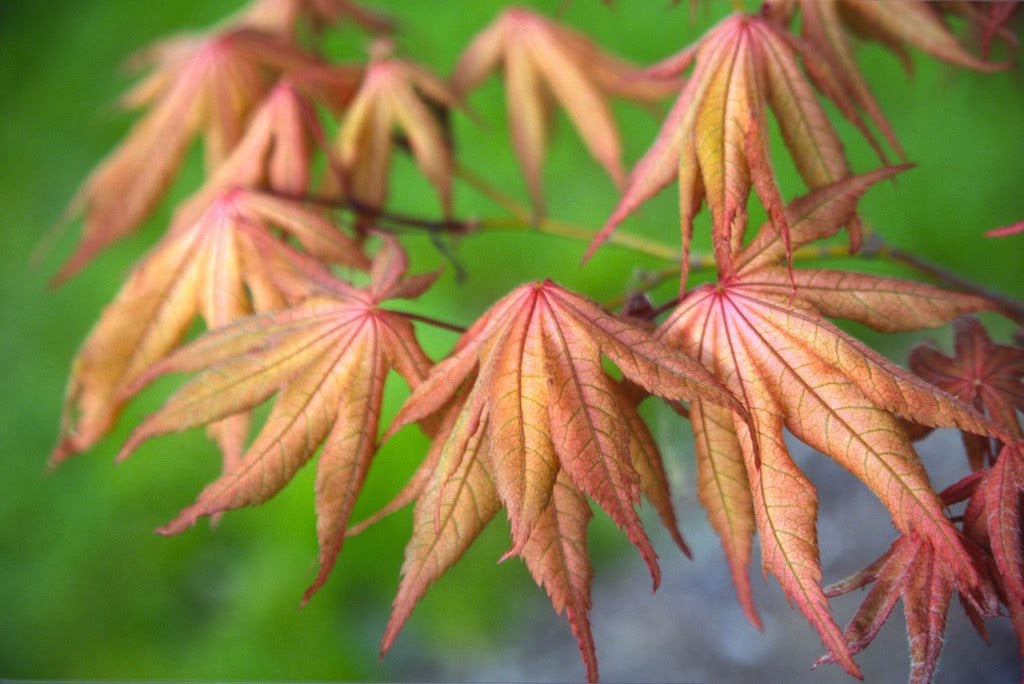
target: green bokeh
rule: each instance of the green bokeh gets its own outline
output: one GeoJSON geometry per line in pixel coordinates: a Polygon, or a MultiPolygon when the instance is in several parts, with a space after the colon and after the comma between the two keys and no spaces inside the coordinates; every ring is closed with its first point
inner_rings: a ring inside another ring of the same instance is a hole
{"type": "MultiPolygon", "coordinates": [[[[348,544],[329,584],[301,611],[297,601],[316,570],[311,466],[277,498],[258,509],[229,513],[214,530],[203,524],[171,540],[150,533],[188,503],[219,468],[213,448],[199,432],[157,439],[116,469],[111,459],[132,426],[160,403],[175,382],[162,383],[129,406],[114,433],[93,450],[47,475],[43,466],[55,439],[63,387],[73,354],[133,263],[160,232],[174,203],[187,195],[200,179],[199,155],[194,153],[159,214],[138,234],[109,249],[73,281],[53,291],[46,280],[72,247],[79,224],[62,234],[40,263],[29,260],[33,249],[59,217],[79,182],[124,133],[132,120],[112,104],[130,80],[118,66],[127,54],[166,33],[205,25],[236,9],[235,0],[63,0],[57,3],[8,2],[0,10],[0,217],[0,326],[0,442],[4,456],[0,490],[0,676],[60,678],[402,679],[444,677],[447,662],[472,649],[480,660],[499,650],[522,611],[544,602],[520,563],[493,564],[507,546],[507,527],[497,522],[451,574],[430,591],[391,655],[378,665],[375,651],[396,585],[410,516],[402,513],[348,544]]],[[[870,45],[862,50],[866,72],[916,168],[892,184],[873,190],[862,203],[864,218],[891,241],[1004,293],[1024,297],[1024,235],[993,242],[982,231],[1024,218],[1024,100],[1019,72],[979,76],[917,58],[915,78],[909,80],[893,57],[870,45]]],[[[496,234],[466,239],[456,250],[468,281],[458,285],[449,269],[418,310],[466,325],[493,301],[524,280],[551,277],[602,301],[619,294],[637,269],[658,268],[658,260],[608,246],[584,269],[577,268],[584,245],[542,235],[496,234]]],[[[665,0],[603,4],[582,0],[569,4],[563,17],[620,54],[648,64],[686,45],[730,6],[725,2],[691,20],[685,2],[674,8],[665,0]]],[[[400,19],[399,50],[445,74],[471,36],[497,13],[498,3],[404,1],[385,5],[400,19]]],[[[614,188],[559,114],[544,175],[551,215],[596,228],[615,205],[614,188]]],[[[462,162],[520,198],[526,195],[508,146],[501,87],[494,78],[469,100],[485,127],[455,117],[462,162]]],[[[408,429],[383,449],[357,516],[371,510],[395,492],[425,449],[425,439],[408,429]]],[[[623,227],[672,245],[677,239],[674,191],[665,191],[623,227]]],[[[410,163],[398,162],[392,179],[394,208],[420,214],[436,211],[437,201],[410,163]]],[[[657,130],[659,114],[616,104],[629,162],[637,160],[657,130]]],[[[609,523],[601,521],[591,539],[599,561],[628,549],[609,523]]],[[[869,171],[878,161],[848,125],[839,124],[855,170],[869,171]]],[[[464,186],[455,188],[460,216],[497,216],[501,213],[464,186]]],[[[426,238],[409,240],[419,271],[446,265],[426,238]]],[[[346,28],[330,47],[340,57],[359,58],[367,40],[346,28]]],[[[780,184],[790,197],[803,189],[776,139],[780,184]]],[[[423,330],[424,346],[438,359],[455,339],[449,333],[423,330]]],[[[890,352],[899,359],[917,336],[889,337],[890,352]]],[[[405,393],[397,384],[388,393],[386,415],[393,414],[405,393]]],[[[564,3],[550,0],[536,5],[549,13],[564,3]]],[[[945,331],[925,336],[945,341],[945,331]]]]}

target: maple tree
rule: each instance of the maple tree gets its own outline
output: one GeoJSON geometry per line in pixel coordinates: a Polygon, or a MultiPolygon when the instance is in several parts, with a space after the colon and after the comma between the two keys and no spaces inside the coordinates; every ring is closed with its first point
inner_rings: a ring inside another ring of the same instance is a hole
{"type": "MultiPolygon", "coordinates": [[[[590,622],[592,573],[586,534],[595,503],[639,550],[657,590],[661,569],[638,508],[646,499],[684,555],[663,455],[637,405],[652,396],[692,423],[698,494],[721,544],[743,612],[761,628],[748,574],[756,535],[763,566],[820,637],[827,661],[862,677],[856,659],[901,600],[908,620],[912,681],[928,681],[935,672],[954,591],[977,627],[1006,612],[1024,649],[1024,557],[1020,501],[1024,488],[1024,350],[993,342],[973,314],[984,311],[1024,326],[1024,306],[886,244],[858,213],[861,196],[909,168],[907,156],[857,62],[852,35],[876,40],[905,60],[910,48],[955,66],[988,73],[1008,66],[987,56],[995,41],[1013,44],[1012,13],[999,4],[783,0],[729,15],[681,52],[647,68],[620,58],[555,18],[522,8],[506,8],[470,42],[447,78],[396,52],[391,18],[349,0],[258,0],[211,30],[159,42],[136,59],[151,72],[123,98],[126,105],[149,110],[83,184],[67,211],[84,219],[81,240],[55,278],[62,282],[145,221],[158,206],[196,135],[205,143],[206,180],[176,208],[163,238],[137,263],[73,360],[54,465],[96,446],[141,389],[167,373],[194,375],[131,433],[119,461],[159,434],[205,426],[223,455],[223,473],[159,533],[177,535],[204,517],[263,502],[277,494],[318,451],[315,482],[319,569],[301,600],[308,601],[327,580],[346,539],[412,503],[412,531],[381,653],[391,649],[418,602],[504,508],[512,542],[501,560],[519,556],[575,635],[588,680],[598,680],[598,660],[590,622]],[[626,292],[620,313],[547,279],[514,287],[466,328],[409,310],[439,273],[412,274],[402,235],[423,229],[449,260],[454,239],[509,225],[579,238],[584,261],[607,242],[666,258],[666,270],[626,292]],[[891,516],[897,537],[885,555],[849,579],[824,587],[816,525],[818,494],[789,452],[785,432],[837,462],[876,495],[891,516]],[[604,225],[592,230],[547,218],[542,165],[557,103],[588,151],[622,192],[604,225]],[[511,143],[532,206],[523,205],[461,163],[454,116],[485,127],[467,97],[494,72],[500,71],[511,143]],[[381,443],[414,423],[432,440],[415,473],[389,504],[356,525],[349,522],[381,443]],[[955,323],[955,354],[918,346],[905,370],[829,319],[849,320],[881,332],[915,331],[955,323]],[[935,490],[913,443],[935,427],[962,431],[968,473],[942,493],[935,490]],[[611,97],[669,108],[657,136],[627,175],[611,97]],[[624,231],[626,219],[676,179],[679,224],[656,243],[624,231]],[[439,205],[413,214],[392,210],[391,165],[407,155],[435,193],[439,205]],[[319,49],[324,33],[343,20],[375,35],[365,64],[336,64],[319,49]],[[857,256],[903,264],[937,284],[801,262],[857,256]],[[868,142],[881,167],[855,174],[833,119],[832,108],[868,142]],[[772,120],[807,190],[787,197],[775,176],[772,120]],[[476,190],[512,217],[461,217],[451,196],[457,184],[476,190]],[[419,346],[416,325],[462,333],[448,354],[434,361],[419,346]],[[838,626],[827,599],[873,584],[845,631],[838,626]],[[383,397],[393,369],[412,392],[383,432],[383,397]],[[950,29],[945,15],[965,17],[982,35],[977,55],[950,29]],[[709,208],[711,253],[701,258],[691,247],[702,204],[709,208]],[[678,296],[655,305],[647,296],[666,280],[678,280],[678,296]],[[768,220],[752,231],[747,217],[761,210],[768,220]],[[831,240],[845,228],[848,245],[831,240]],[[198,317],[206,330],[190,334],[198,317]]],[[[1021,222],[990,231],[992,239],[1019,240],[1021,222]]]]}

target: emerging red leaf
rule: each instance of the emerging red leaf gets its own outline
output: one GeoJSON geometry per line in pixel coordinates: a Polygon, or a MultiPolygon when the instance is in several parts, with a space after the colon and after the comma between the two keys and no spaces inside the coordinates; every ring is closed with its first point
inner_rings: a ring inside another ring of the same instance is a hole
{"type": "MultiPolygon", "coordinates": [[[[990,550],[995,562],[996,577],[1017,631],[1022,653],[1024,653],[1024,632],[1021,628],[1021,619],[1024,615],[1024,556],[1022,552],[1022,509],[1021,498],[1024,493],[1024,457],[1018,445],[999,448],[997,440],[964,432],[963,439],[971,468],[979,475],[963,518],[965,531],[978,545],[990,550]]],[[[930,345],[920,345],[911,351],[910,368],[926,380],[972,405],[1005,430],[1010,437],[1024,438],[1018,412],[1024,409],[1024,349],[994,344],[978,321],[965,316],[955,322],[954,356],[949,358],[930,345]]]]}
{"type": "MultiPolygon", "coordinates": [[[[958,593],[965,608],[973,619],[995,615],[995,589],[987,578],[979,585],[966,578],[945,560],[928,541],[914,532],[900,536],[880,559],[856,575],[826,589],[826,596],[833,597],[875,583],[843,633],[853,654],[861,651],[871,643],[899,600],[903,600],[911,658],[910,683],[925,684],[931,680],[937,665],[943,642],[949,605],[954,591],[958,593]]],[[[815,663],[834,662],[834,657],[825,656],[815,663]]]]}
{"type": "MultiPolygon", "coordinates": [[[[1016,411],[1024,411],[1024,348],[994,344],[976,318],[965,317],[955,322],[954,356],[948,357],[931,345],[922,343],[912,350],[909,359],[910,368],[924,379],[945,391],[958,397],[1001,425],[1006,431],[1017,436],[1023,436],[1016,411]]],[[[979,470],[994,460],[996,450],[990,440],[965,432],[963,439],[972,470],[979,470]]]]}

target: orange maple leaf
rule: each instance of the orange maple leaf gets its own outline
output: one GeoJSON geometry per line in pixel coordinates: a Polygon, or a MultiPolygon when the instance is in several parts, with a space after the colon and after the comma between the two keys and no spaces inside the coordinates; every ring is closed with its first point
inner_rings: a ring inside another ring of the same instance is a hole
{"type": "Polygon", "coordinates": [[[606,97],[614,95],[637,101],[649,101],[663,98],[677,87],[673,80],[644,78],[639,69],[602,51],[584,35],[523,8],[511,8],[503,11],[493,23],[476,36],[463,53],[453,72],[452,83],[457,92],[464,95],[480,84],[492,71],[502,68],[505,82],[508,117],[514,150],[522,167],[535,211],[542,215],[544,206],[541,171],[553,98],[564,108],[591,155],[600,163],[620,188],[625,184],[625,173],[622,167],[620,138],[606,97]]]}
{"type": "Polygon", "coordinates": [[[336,147],[344,193],[374,209],[382,209],[387,198],[390,161],[394,147],[393,134],[396,126],[404,132],[417,165],[437,191],[445,214],[450,214],[452,161],[448,140],[439,120],[431,108],[436,105],[446,109],[461,108],[460,100],[447,84],[422,66],[390,56],[391,43],[382,39],[374,45],[372,58],[365,72],[362,83],[348,110],[337,135],[336,147]]]}
{"type": "Polygon", "coordinates": [[[879,41],[899,55],[909,69],[910,63],[904,46],[909,45],[948,63],[983,71],[993,71],[1003,67],[976,58],[964,49],[943,22],[940,14],[927,2],[912,1],[894,2],[866,2],[859,0],[789,0],[773,4],[773,13],[788,20],[799,10],[802,34],[815,49],[821,61],[813,58],[807,62],[808,71],[822,89],[826,90],[845,116],[857,125],[884,159],[884,153],[856,111],[862,110],[902,158],[903,152],[896,137],[858,67],[849,35],[851,31],[879,41]]]}
{"type": "Polygon", "coordinates": [[[352,21],[364,30],[374,33],[388,33],[394,29],[394,21],[385,14],[369,9],[353,0],[255,0],[250,6],[244,9],[237,21],[254,28],[283,35],[295,35],[300,24],[305,21],[310,22],[315,30],[320,30],[325,25],[336,24],[345,20],[352,21]]]}
{"type": "Polygon", "coordinates": [[[163,407],[137,427],[117,457],[121,461],[150,437],[206,424],[246,412],[277,394],[271,413],[242,458],[202,491],[195,503],[158,531],[164,534],[177,534],[196,522],[198,518],[265,501],[281,490],[322,443],[316,478],[317,533],[320,544],[320,571],[304,596],[304,602],[324,583],[342,546],[346,525],[377,447],[378,425],[387,371],[395,368],[413,388],[424,378],[432,364],[420,348],[409,321],[401,315],[379,307],[384,300],[395,297],[416,297],[433,282],[433,275],[403,279],[408,264],[405,254],[392,238],[385,238],[371,270],[371,285],[361,290],[335,280],[322,280],[303,302],[293,307],[248,318],[210,332],[161,361],[135,382],[138,386],[168,372],[200,372],[167,400],[163,407]]]}
{"type": "MultiPolygon", "coordinates": [[[[783,203],[769,159],[766,112],[769,104],[774,111],[787,146],[802,177],[812,189],[851,175],[842,146],[819,102],[813,88],[801,72],[797,59],[805,47],[767,18],[735,13],[708,32],[698,43],[650,70],[657,75],[678,75],[693,64],[693,70],[653,144],[632,170],[626,191],[608,220],[585,253],[587,259],[626,217],[678,176],[683,253],[681,281],[685,283],[693,221],[705,197],[712,215],[715,250],[719,264],[728,272],[739,238],[732,231],[738,216],[744,212],[751,187],[755,190],[777,230],[787,241],[788,230],[783,203]]],[[[859,244],[859,224],[851,216],[850,235],[853,248],[859,244]]]]}
{"type": "Polygon", "coordinates": [[[104,247],[134,230],[154,210],[181,163],[192,139],[203,130],[208,168],[213,170],[223,161],[243,134],[251,110],[259,103],[275,76],[290,70],[328,67],[280,38],[244,27],[200,36],[180,36],[157,44],[139,58],[156,69],[122,99],[131,107],[149,106],[149,112],[135,124],[123,142],[90,174],[70,204],[68,214],[85,213],[84,233],[74,252],[54,278],[59,282],[73,275],[104,247]]]}
{"type": "MultiPolygon", "coordinates": [[[[815,521],[817,502],[815,489],[794,463],[783,440],[783,428],[842,465],[871,488],[888,509],[898,530],[918,533],[967,584],[975,581],[974,572],[909,440],[897,420],[898,416],[933,426],[956,427],[979,434],[999,433],[999,428],[966,405],[890,362],[827,321],[825,316],[851,319],[884,331],[910,330],[940,325],[965,312],[991,307],[986,300],[921,284],[870,275],[822,270],[787,271],[780,263],[787,251],[780,237],[767,224],[737,258],[734,274],[689,293],[659,330],[660,338],[702,361],[748,406],[754,429],[700,398],[691,403],[690,412],[697,448],[699,491],[715,530],[721,536],[741,602],[750,620],[759,625],[747,577],[752,528],[759,530],[764,567],[778,578],[785,592],[818,631],[830,655],[853,675],[860,675],[845,639],[831,616],[821,587],[815,521]]],[[[790,204],[786,211],[794,248],[835,233],[852,217],[856,201],[870,185],[894,173],[885,169],[820,188],[790,204]]]]}
{"type": "Polygon", "coordinates": [[[602,354],[612,360],[627,378],[653,393],[673,400],[699,398],[743,412],[736,399],[700,365],[653,340],[649,332],[610,315],[595,304],[552,283],[525,284],[501,300],[464,334],[451,357],[439,363],[404,405],[388,433],[433,414],[457,397],[456,406],[449,408],[428,459],[414,481],[418,496],[414,535],[406,551],[402,582],[381,648],[386,652],[430,582],[443,574],[502,505],[508,510],[513,544],[504,557],[522,555],[539,583],[546,587],[557,611],[566,610],[591,678],[596,678],[596,661],[587,618],[590,570],[582,543],[587,515],[584,494],[594,499],[626,533],[647,563],[656,587],[660,576],[654,551],[635,509],[642,493],[652,500],[683,550],[670,505],[660,457],[632,402],[601,366],[602,354]]]}
{"type": "Polygon", "coordinates": [[[224,161],[212,173],[201,188],[179,206],[171,220],[171,230],[193,223],[214,200],[233,188],[257,189],[300,198],[309,192],[315,155],[325,138],[314,108],[317,102],[328,102],[337,110],[350,100],[356,91],[360,69],[301,70],[282,78],[267,94],[252,116],[244,134],[224,161]]]}
{"type": "MultiPolygon", "coordinates": [[[[170,233],[136,266],[113,302],[106,308],[74,359],[66,397],[61,437],[50,461],[55,464],[94,445],[110,429],[125,402],[134,392],[131,387],[150,365],[170,352],[183,338],[198,313],[210,328],[226,325],[252,312],[279,308],[308,292],[313,282],[331,277],[321,261],[365,269],[369,263],[356,244],[321,215],[299,203],[250,191],[232,190],[212,203],[196,221],[170,233]],[[295,238],[316,259],[286,244],[271,227],[295,238]]],[[[229,460],[243,442],[246,426],[235,420],[233,429],[217,438],[229,460]]]]}

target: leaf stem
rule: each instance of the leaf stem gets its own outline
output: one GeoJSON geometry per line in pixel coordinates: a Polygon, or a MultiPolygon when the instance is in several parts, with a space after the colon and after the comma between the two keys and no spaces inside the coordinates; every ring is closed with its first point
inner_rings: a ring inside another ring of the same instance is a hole
{"type": "MultiPolygon", "coordinates": [[[[481,194],[513,214],[516,220],[502,219],[485,219],[476,223],[476,228],[483,230],[535,230],[547,234],[590,242],[597,232],[576,224],[549,218],[535,216],[529,207],[510,197],[474,172],[460,165],[456,165],[454,171],[456,176],[481,194]]],[[[662,259],[675,261],[679,261],[679,249],[659,242],[621,231],[617,231],[609,237],[608,242],[662,259]]]]}

